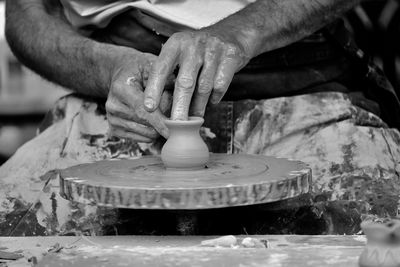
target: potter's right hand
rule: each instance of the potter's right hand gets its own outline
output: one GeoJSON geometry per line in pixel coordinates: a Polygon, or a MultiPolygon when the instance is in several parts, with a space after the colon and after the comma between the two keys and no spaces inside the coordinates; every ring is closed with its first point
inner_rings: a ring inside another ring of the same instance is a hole
{"type": "Polygon", "coordinates": [[[168,130],[164,122],[166,118],[163,113],[170,109],[171,103],[171,95],[166,90],[163,95],[161,104],[155,112],[149,112],[144,109],[143,103],[144,95],[143,91],[146,84],[150,67],[156,56],[149,54],[132,51],[128,54],[124,54],[114,68],[109,92],[106,104],[107,119],[109,123],[111,135],[119,137],[132,139],[139,142],[150,142],[159,137],[160,134],[166,138],[168,137],[168,130]]]}
{"type": "Polygon", "coordinates": [[[171,114],[171,120],[187,120],[190,109],[192,115],[197,116],[204,116],[205,110],[208,103],[214,104],[218,104],[226,93],[235,73],[247,64],[251,57],[244,44],[238,37],[235,31],[225,27],[217,28],[210,26],[209,28],[188,32],[179,32],[172,35],[163,46],[159,56],[154,63],[150,73],[148,84],[145,90],[145,99],[144,103],[147,110],[151,112],[159,106],[160,97],[164,90],[164,85],[167,77],[179,66],[179,70],[177,75],[173,97],[173,102],[171,114]]]}

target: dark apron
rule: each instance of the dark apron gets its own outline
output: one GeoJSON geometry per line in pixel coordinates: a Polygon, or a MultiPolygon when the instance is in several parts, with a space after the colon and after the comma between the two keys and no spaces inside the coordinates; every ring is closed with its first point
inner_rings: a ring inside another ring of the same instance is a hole
{"type": "MultiPolygon", "coordinates": [[[[349,50],[348,41],[352,39],[344,26],[343,22],[339,20],[326,28],[300,41],[283,48],[262,54],[254,58],[239,72],[235,76],[223,100],[258,99],[265,99],[319,92],[334,91],[347,93],[354,104],[381,117],[390,126],[400,129],[400,106],[399,101],[393,89],[384,76],[376,67],[363,60],[357,60],[358,50],[353,46],[349,50]]],[[[158,55],[162,46],[167,40],[169,35],[175,32],[187,30],[184,26],[168,23],[137,10],[132,10],[120,15],[112,20],[106,28],[97,30],[92,34],[92,38],[104,42],[131,47],[143,52],[152,53],[158,55]]]]}

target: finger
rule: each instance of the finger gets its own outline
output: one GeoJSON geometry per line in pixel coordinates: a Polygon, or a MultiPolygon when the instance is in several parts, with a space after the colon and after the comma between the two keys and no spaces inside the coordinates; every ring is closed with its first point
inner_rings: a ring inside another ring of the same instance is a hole
{"type": "MultiPolygon", "coordinates": [[[[150,130],[155,131],[156,135],[161,134],[164,138],[168,138],[169,134],[169,131],[165,124],[165,120],[167,119],[159,109],[152,113],[147,112],[143,107],[141,108],[139,107],[135,112],[140,114],[136,116],[127,115],[127,113],[118,111],[118,113],[108,112],[109,116],[108,115],[109,122],[111,117],[112,122],[121,127],[125,127],[124,124],[116,122],[113,117],[117,117],[121,119],[122,123],[124,120],[128,128],[129,129],[136,129],[139,133],[153,139],[154,132],[148,132],[149,128],[150,130]],[[133,119],[137,122],[133,122],[132,120],[133,119]],[[131,122],[129,123],[125,121],[131,122]]],[[[133,111],[130,112],[133,114],[133,111]]]]}
{"type": "Polygon", "coordinates": [[[143,125],[150,126],[147,121],[143,118],[142,114],[147,114],[148,112],[144,110],[145,109],[139,105],[144,101],[139,95],[144,93],[140,91],[135,87],[132,87],[132,89],[124,90],[123,94],[116,96],[112,96],[107,99],[106,106],[108,120],[111,116],[127,120],[132,121],[143,125]]]}
{"type": "Polygon", "coordinates": [[[199,77],[196,90],[195,90],[191,106],[191,113],[195,116],[204,116],[206,106],[214,85],[214,80],[217,69],[218,64],[216,45],[213,45],[206,48],[204,59],[203,67],[199,77]]]}
{"type": "Polygon", "coordinates": [[[117,137],[130,139],[139,142],[150,143],[155,140],[139,135],[138,134],[126,131],[124,129],[116,128],[111,128],[110,130],[110,134],[117,137]]]}
{"type": "Polygon", "coordinates": [[[163,114],[169,116],[171,110],[172,104],[172,93],[169,91],[164,91],[164,92],[161,99],[160,103],[159,108],[163,114]]]}
{"type": "Polygon", "coordinates": [[[149,75],[146,88],[144,92],[145,93],[144,102],[145,109],[150,112],[152,112],[156,110],[160,102],[161,96],[165,85],[171,73],[172,74],[177,63],[179,51],[179,44],[176,38],[170,38],[164,45],[158,58],[158,59],[153,62],[149,75]]]}
{"type": "Polygon", "coordinates": [[[111,126],[116,128],[123,129],[124,129],[129,132],[151,139],[155,139],[159,136],[155,129],[152,128],[148,126],[132,121],[110,115],[111,116],[107,116],[107,118],[111,126]]]}
{"type": "Polygon", "coordinates": [[[215,78],[214,83],[214,88],[210,100],[211,104],[218,104],[221,100],[226,92],[232,80],[234,75],[239,68],[241,63],[241,59],[230,54],[234,52],[228,50],[225,55],[221,60],[218,67],[215,78]]]}
{"type": "Polygon", "coordinates": [[[151,113],[147,119],[150,125],[151,124],[157,132],[165,138],[167,139],[169,136],[169,131],[165,123],[165,122],[167,119],[161,112],[158,108],[155,112],[151,113]]]}
{"type": "Polygon", "coordinates": [[[202,65],[202,57],[199,50],[194,46],[193,46],[186,49],[180,60],[180,67],[178,75],[175,83],[175,87],[173,97],[173,102],[171,114],[171,120],[188,120],[189,109],[192,97],[196,83],[199,71],[202,65]]]}
{"type": "MultiPolygon", "coordinates": [[[[125,122],[126,127],[131,127],[128,129],[135,129],[142,135],[144,135],[150,138],[154,138],[154,131],[158,138],[158,134],[162,135],[164,138],[168,138],[169,134],[169,130],[165,124],[165,120],[167,119],[159,109],[154,112],[150,113],[146,111],[143,107],[138,107],[135,112],[137,116],[129,116],[125,113],[123,113],[116,115],[111,112],[109,117],[113,120],[112,116],[113,117],[117,117],[121,118],[122,122],[125,122]],[[133,118],[136,121],[132,121],[133,118]],[[150,128],[151,132],[148,132],[150,128]]],[[[112,121],[117,125],[123,126],[124,124],[112,121]]],[[[133,111],[130,112],[133,113],[133,111]]]]}
{"type": "Polygon", "coordinates": [[[116,87],[109,96],[106,103],[107,117],[112,120],[114,116],[123,120],[116,122],[115,119],[111,122],[118,125],[121,127],[132,129],[136,129],[143,135],[147,135],[148,137],[152,137],[154,133],[152,132],[148,133],[149,129],[144,127],[151,126],[150,129],[152,128],[163,136],[168,138],[168,129],[165,124],[165,117],[158,108],[153,114],[145,110],[143,104],[144,94],[141,89],[141,85],[137,81],[129,84],[131,88],[121,87],[116,87]],[[124,121],[130,121],[130,123],[125,122],[125,124],[121,125],[124,121]]]}

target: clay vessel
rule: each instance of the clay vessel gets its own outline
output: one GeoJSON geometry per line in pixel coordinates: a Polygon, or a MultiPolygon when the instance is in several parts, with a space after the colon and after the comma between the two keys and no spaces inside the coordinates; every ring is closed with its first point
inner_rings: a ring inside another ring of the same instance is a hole
{"type": "Polygon", "coordinates": [[[209,151],[207,146],[204,142],[199,133],[200,128],[204,121],[204,119],[200,117],[189,117],[189,120],[185,121],[175,120],[166,120],[166,125],[169,129],[169,133],[170,135],[161,152],[161,158],[167,169],[191,170],[204,168],[209,159],[209,151]]]}
{"type": "Polygon", "coordinates": [[[360,225],[367,238],[367,244],[359,259],[359,265],[362,267],[396,267],[400,266],[400,221],[394,220],[387,223],[364,222],[360,225]]]}

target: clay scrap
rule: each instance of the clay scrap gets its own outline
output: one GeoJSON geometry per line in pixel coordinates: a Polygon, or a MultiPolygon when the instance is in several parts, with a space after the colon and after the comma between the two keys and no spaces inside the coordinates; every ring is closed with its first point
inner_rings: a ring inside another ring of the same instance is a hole
{"type": "Polygon", "coordinates": [[[48,249],[48,252],[51,253],[57,253],[61,251],[64,247],[62,246],[58,243],[55,244],[48,249]]]}
{"type": "Polygon", "coordinates": [[[12,252],[0,251],[0,259],[3,260],[17,260],[24,257],[22,254],[12,252]]]}
{"type": "Polygon", "coordinates": [[[245,248],[268,248],[268,241],[266,240],[260,240],[255,238],[247,237],[242,240],[241,245],[245,248]]]}
{"type": "Polygon", "coordinates": [[[226,235],[228,236],[224,236],[217,238],[202,241],[200,246],[213,247],[238,248],[268,248],[268,241],[266,240],[260,240],[256,238],[248,237],[244,238],[241,242],[238,242],[238,240],[235,236],[231,235],[226,235]]]}
{"type": "Polygon", "coordinates": [[[201,242],[201,246],[212,247],[233,247],[237,245],[237,239],[236,237],[232,235],[227,235],[229,236],[224,236],[217,238],[213,239],[205,240],[201,242]]]}

